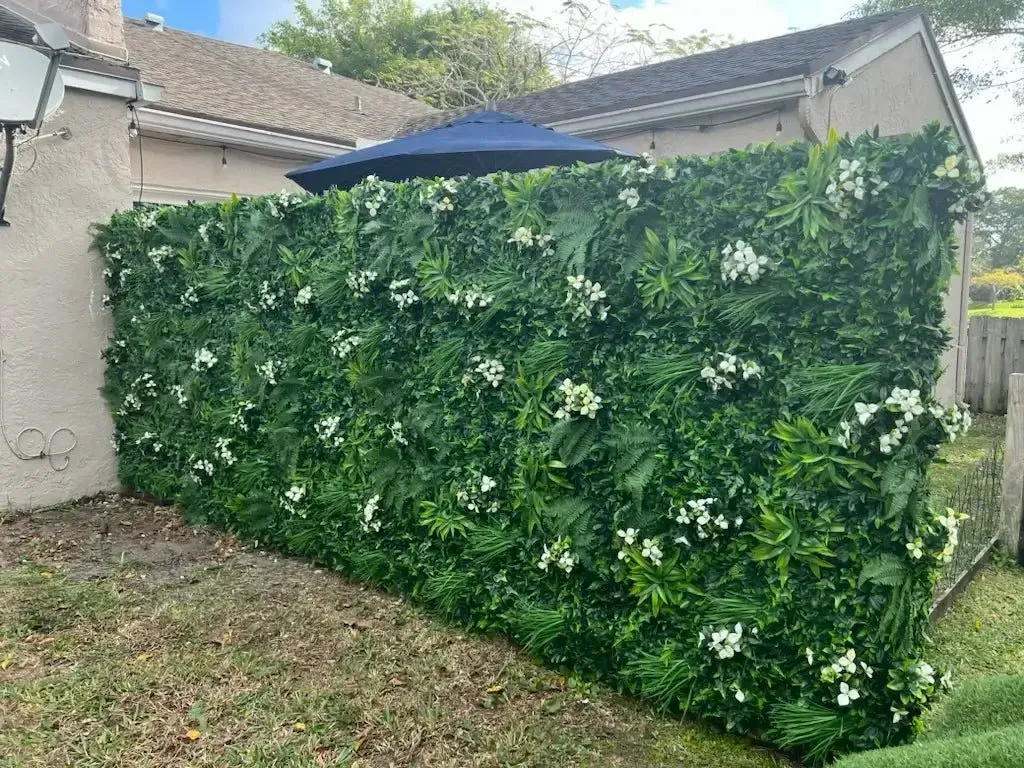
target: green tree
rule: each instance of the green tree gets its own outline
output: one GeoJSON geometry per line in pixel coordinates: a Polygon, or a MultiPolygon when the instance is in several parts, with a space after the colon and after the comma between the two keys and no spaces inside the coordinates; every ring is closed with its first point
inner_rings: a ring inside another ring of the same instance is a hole
{"type": "Polygon", "coordinates": [[[976,215],[974,233],[974,261],[981,269],[988,270],[1016,266],[1024,257],[1024,188],[1007,187],[995,190],[988,205],[976,215]]]}
{"type": "Polygon", "coordinates": [[[306,61],[320,56],[333,61],[335,73],[395,89],[444,109],[487,103],[553,84],[542,50],[533,43],[526,28],[503,13],[477,0],[451,0],[439,7],[420,11],[412,0],[325,0],[318,6],[306,0],[296,0],[295,19],[275,22],[259,40],[267,47],[306,61]]]}
{"type": "Polygon", "coordinates": [[[979,288],[983,294],[991,303],[993,307],[1000,298],[1015,298],[1024,288],[1024,275],[1016,271],[1005,269],[998,269],[981,273],[972,277],[972,287],[979,288]]]}

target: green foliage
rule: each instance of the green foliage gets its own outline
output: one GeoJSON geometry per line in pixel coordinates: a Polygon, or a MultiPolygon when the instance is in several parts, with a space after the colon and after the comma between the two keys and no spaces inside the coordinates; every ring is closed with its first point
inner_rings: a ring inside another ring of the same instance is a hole
{"type": "Polygon", "coordinates": [[[419,599],[478,630],[511,633],[537,655],[754,735],[767,733],[814,755],[906,740],[936,686],[915,683],[933,580],[947,536],[920,485],[949,424],[930,401],[944,344],[942,299],[953,256],[950,234],[962,210],[975,207],[980,178],[935,175],[959,149],[948,133],[931,126],[922,134],[886,142],[867,135],[813,152],[806,146],[764,147],[654,165],[631,161],[457,180],[365,184],[316,199],[289,195],[118,214],[98,231],[96,244],[106,256],[115,330],[108,352],[107,394],[115,416],[123,482],[186,506],[190,514],[419,599]],[[846,218],[817,197],[851,158],[888,185],[873,195],[839,201],[846,218]],[[764,261],[764,273],[730,280],[722,248],[741,239],[764,261]],[[900,406],[883,402],[895,386],[920,390],[913,420],[897,425],[900,406]],[[832,672],[832,661],[853,649],[875,672],[832,672]],[[855,684],[861,698],[839,705],[838,685],[855,684]],[[794,720],[769,714],[782,701],[799,707],[794,720]],[[810,711],[820,734],[811,739],[797,727],[810,711]],[[432,206],[442,188],[454,210],[432,206]],[[908,712],[893,724],[892,704],[908,712]]]}

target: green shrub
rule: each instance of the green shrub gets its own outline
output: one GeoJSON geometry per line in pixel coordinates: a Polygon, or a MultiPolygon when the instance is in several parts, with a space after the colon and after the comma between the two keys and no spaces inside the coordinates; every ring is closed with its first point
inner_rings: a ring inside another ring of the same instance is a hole
{"type": "Polygon", "coordinates": [[[486,178],[389,184],[370,179],[355,189],[314,199],[291,195],[117,214],[96,236],[107,261],[116,332],[106,358],[122,478],[130,485],[185,504],[191,514],[430,603],[456,622],[512,635],[540,657],[600,676],[655,699],[816,756],[903,740],[936,687],[938,674],[919,660],[935,571],[955,539],[956,519],[931,513],[921,478],[940,441],[966,427],[966,415],[929,401],[946,342],[942,298],[953,261],[952,226],[979,202],[981,181],[948,133],[934,127],[906,140],[761,147],[656,165],[625,161],[486,178]]]}
{"type": "Polygon", "coordinates": [[[1017,725],[949,739],[945,739],[900,747],[869,751],[849,756],[836,763],[836,768],[1020,768],[1024,760],[1024,726],[1017,725]]]}

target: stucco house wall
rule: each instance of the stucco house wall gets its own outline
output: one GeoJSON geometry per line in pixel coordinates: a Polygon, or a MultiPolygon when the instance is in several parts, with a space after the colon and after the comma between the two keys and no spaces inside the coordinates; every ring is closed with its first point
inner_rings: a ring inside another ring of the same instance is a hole
{"type": "Polygon", "coordinates": [[[244,197],[277,192],[286,189],[298,191],[299,187],[284,177],[285,173],[313,161],[307,158],[276,157],[236,148],[161,139],[157,137],[132,138],[130,155],[133,198],[144,202],[181,204],[191,200],[200,201],[222,200],[234,193],[244,197]]]}
{"type": "Polygon", "coordinates": [[[45,138],[20,151],[7,205],[10,228],[0,228],[0,338],[3,347],[2,380],[4,440],[0,442],[0,509],[37,507],[117,488],[116,457],[111,447],[112,421],[100,391],[104,383],[104,363],[100,357],[110,329],[109,316],[101,304],[105,289],[100,258],[90,250],[89,225],[107,219],[116,210],[131,206],[124,100],[69,89],[54,127],[69,127],[72,139],[45,138]],[[78,442],[66,457],[19,459],[14,451],[37,455],[41,450],[62,451],[70,447],[76,438],[78,442]]]}

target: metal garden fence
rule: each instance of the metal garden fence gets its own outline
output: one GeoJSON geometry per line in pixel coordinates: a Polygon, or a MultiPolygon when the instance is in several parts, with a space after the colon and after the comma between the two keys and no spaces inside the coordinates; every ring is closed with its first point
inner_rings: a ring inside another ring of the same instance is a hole
{"type": "MultiPolygon", "coordinates": [[[[941,577],[935,588],[933,615],[941,614],[956,596],[970,581],[984,563],[1000,535],[1003,521],[1001,508],[1003,475],[1004,449],[1002,441],[996,439],[986,455],[957,485],[944,501],[944,505],[969,516],[961,524],[959,531],[959,545],[955,548],[952,560],[945,567],[941,577]]],[[[943,499],[935,499],[933,503],[942,503],[943,499]]]]}

